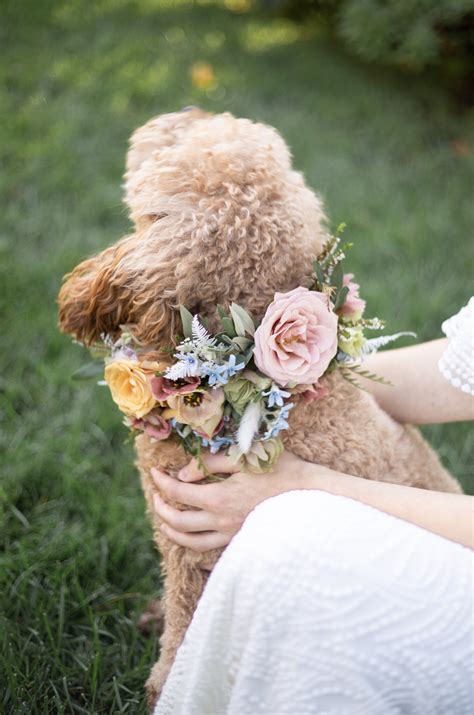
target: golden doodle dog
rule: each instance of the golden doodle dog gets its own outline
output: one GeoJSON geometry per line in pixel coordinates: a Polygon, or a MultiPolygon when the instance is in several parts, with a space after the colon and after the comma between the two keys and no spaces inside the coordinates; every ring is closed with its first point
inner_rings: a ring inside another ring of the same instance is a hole
{"type": "MultiPolygon", "coordinates": [[[[104,334],[117,337],[120,325],[126,324],[142,344],[158,352],[173,343],[181,328],[178,303],[207,319],[211,330],[217,331],[216,305],[229,306],[234,300],[260,320],[276,293],[307,285],[313,264],[327,237],[322,201],[306,186],[302,175],[292,168],[289,149],[274,128],[227,114],[212,115],[195,108],[153,118],[133,134],[127,158],[125,197],[134,226],[133,232],[99,254],[81,263],[66,277],[59,296],[60,329],[88,345],[104,334]]],[[[290,429],[282,433],[286,448],[306,460],[361,477],[450,492],[461,491],[457,483],[441,465],[437,457],[415,429],[397,423],[380,409],[371,396],[349,384],[336,372],[322,379],[328,395],[310,403],[301,400],[290,413],[290,429]]],[[[161,655],[146,684],[150,703],[156,702],[207,579],[222,550],[198,553],[172,543],[162,532],[152,503],[156,487],[149,473],[153,465],[175,474],[189,460],[179,444],[171,440],[156,442],[143,433],[136,440],[137,463],[165,575],[164,599],[165,625],[161,641],[161,655]]]]}

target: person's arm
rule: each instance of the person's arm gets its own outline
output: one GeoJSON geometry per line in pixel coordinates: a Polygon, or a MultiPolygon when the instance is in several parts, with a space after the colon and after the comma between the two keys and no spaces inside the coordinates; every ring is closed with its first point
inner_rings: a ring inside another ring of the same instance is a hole
{"type": "Polygon", "coordinates": [[[427,530],[474,549],[474,498],[463,494],[444,493],[389,483],[369,480],[329,470],[325,470],[317,465],[305,463],[303,480],[308,488],[319,489],[333,494],[351,498],[421,527],[427,530]]]}
{"type": "Polygon", "coordinates": [[[448,339],[441,339],[404,348],[382,351],[367,358],[362,367],[390,381],[393,386],[387,386],[361,377],[360,381],[364,387],[371,392],[381,407],[398,421],[416,424],[427,424],[469,420],[474,418],[474,398],[452,386],[442,375],[438,368],[438,361],[448,345],[448,339]]]}
{"type": "Polygon", "coordinates": [[[250,511],[263,500],[294,489],[315,489],[354,499],[468,547],[474,548],[474,498],[466,495],[432,492],[416,488],[363,479],[334,471],[305,461],[285,451],[271,474],[250,474],[242,472],[223,455],[210,455],[203,457],[207,468],[212,473],[234,473],[231,477],[221,482],[201,485],[190,483],[202,479],[203,475],[194,460],[180,472],[178,479],[158,470],[151,470],[157,487],[169,499],[198,509],[191,511],[181,511],[164,502],[158,493],[155,498],[155,508],[163,523],[163,531],[177,543],[199,551],[225,546],[239,529],[250,511]]]}

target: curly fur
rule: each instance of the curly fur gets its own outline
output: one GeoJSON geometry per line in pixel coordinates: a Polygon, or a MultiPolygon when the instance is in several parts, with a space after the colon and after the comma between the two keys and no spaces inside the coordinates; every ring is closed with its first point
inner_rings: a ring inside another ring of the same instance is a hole
{"type": "MultiPolygon", "coordinates": [[[[171,343],[179,324],[177,307],[180,302],[215,324],[215,305],[236,301],[260,318],[277,290],[283,292],[308,283],[312,261],[326,240],[325,218],[321,200],[307,188],[301,175],[293,170],[287,145],[273,128],[225,113],[213,116],[197,109],[156,117],[132,134],[125,178],[125,197],[136,231],[93,258],[83,261],[65,280],[59,296],[59,327],[88,344],[105,332],[113,335],[126,323],[143,344],[156,348],[171,343]]],[[[290,428],[284,435],[286,447],[301,457],[358,476],[444,491],[460,491],[457,482],[443,469],[437,457],[415,429],[398,424],[383,412],[369,395],[359,391],[335,374],[325,379],[328,396],[313,403],[299,402],[291,413],[290,428]]],[[[161,639],[161,655],[146,684],[151,704],[157,699],[207,578],[221,551],[196,554],[169,541],[159,529],[159,520],[153,509],[154,486],[149,469],[156,465],[175,473],[188,459],[174,441],[155,443],[143,434],[136,441],[137,462],[157,545],[162,554],[165,577],[165,629],[161,639]]]]}

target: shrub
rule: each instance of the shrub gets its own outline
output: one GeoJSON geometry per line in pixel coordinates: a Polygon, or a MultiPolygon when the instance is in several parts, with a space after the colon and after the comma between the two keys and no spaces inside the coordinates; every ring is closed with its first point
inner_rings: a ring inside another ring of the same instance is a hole
{"type": "Polygon", "coordinates": [[[290,16],[295,19],[307,21],[311,17],[330,26],[335,35],[340,38],[354,54],[367,61],[396,65],[415,71],[436,66],[450,79],[453,86],[469,101],[474,98],[474,0],[255,0],[262,9],[290,16]]]}
{"type": "Polygon", "coordinates": [[[446,57],[462,56],[467,53],[474,57],[474,0],[347,0],[341,3],[337,18],[337,31],[351,49],[361,57],[368,60],[397,64],[419,69],[436,63],[446,57]]]}

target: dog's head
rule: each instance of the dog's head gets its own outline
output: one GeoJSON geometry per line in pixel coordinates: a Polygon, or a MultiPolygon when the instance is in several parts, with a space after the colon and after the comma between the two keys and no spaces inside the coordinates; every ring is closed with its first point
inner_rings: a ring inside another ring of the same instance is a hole
{"type": "Polygon", "coordinates": [[[234,300],[260,318],[277,291],[284,292],[308,283],[313,258],[318,254],[326,238],[322,202],[307,188],[301,175],[292,169],[289,151],[283,140],[273,128],[228,114],[210,115],[198,109],[191,109],[154,118],[132,135],[125,177],[125,199],[135,226],[134,232],[94,257],[83,262],[66,278],[59,295],[60,328],[88,345],[104,333],[114,336],[123,324],[127,324],[141,342],[150,346],[169,342],[179,329],[177,308],[179,303],[209,319],[212,328],[216,303],[226,306],[234,300]]]}

